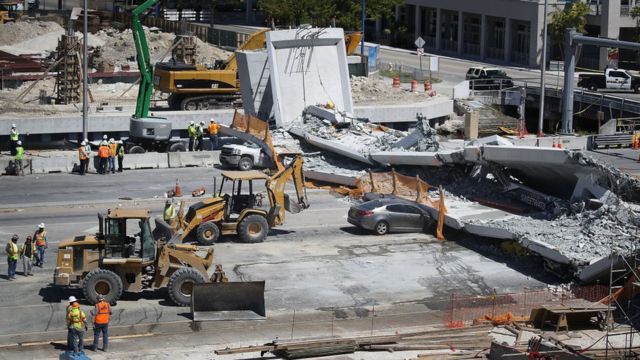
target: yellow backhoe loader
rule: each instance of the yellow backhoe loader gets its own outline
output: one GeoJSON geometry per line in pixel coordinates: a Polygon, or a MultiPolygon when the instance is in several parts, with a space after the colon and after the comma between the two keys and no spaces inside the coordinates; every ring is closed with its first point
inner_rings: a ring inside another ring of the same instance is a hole
{"type": "Polygon", "coordinates": [[[222,171],[222,179],[217,196],[202,201],[190,206],[185,215],[183,210],[184,202],[182,202],[176,218],[169,226],[172,230],[174,240],[187,241],[194,238],[200,245],[211,245],[219,239],[221,235],[236,235],[241,242],[250,243],[262,242],[267,236],[270,228],[283,224],[285,219],[285,210],[293,213],[297,213],[309,207],[304,185],[303,164],[303,157],[297,153],[287,165],[271,177],[261,172],[253,170],[247,171],[222,171]],[[267,194],[268,204],[263,204],[263,195],[254,193],[253,181],[264,180],[267,194]],[[293,178],[297,198],[295,202],[284,192],[288,178],[293,178]],[[226,182],[232,182],[232,194],[221,193],[226,182]],[[242,193],[243,183],[248,186],[248,193],[242,193]]]}
{"type": "Polygon", "coordinates": [[[53,278],[53,285],[68,288],[81,288],[85,298],[91,304],[96,303],[99,295],[103,295],[108,302],[115,303],[124,292],[139,292],[167,287],[170,299],[178,306],[187,306],[191,304],[191,294],[195,284],[216,283],[212,288],[223,298],[235,303],[215,303],[218,309],[250,310],[264,315],[264,282],[228,282],[220,266],[215,266],[215,271],[208,275],[212,267],[214,252],[212,248],[207,249],[205,256],[200,256],[201,249],[192,245],[168,243],[163,236],[162,228],[157,226],[155,230],[151,230],[149,210],[116,208],[99,215],[99,232],[95,235],[83,235],[62,242],[58,247],[57,263],[53,278]]]}

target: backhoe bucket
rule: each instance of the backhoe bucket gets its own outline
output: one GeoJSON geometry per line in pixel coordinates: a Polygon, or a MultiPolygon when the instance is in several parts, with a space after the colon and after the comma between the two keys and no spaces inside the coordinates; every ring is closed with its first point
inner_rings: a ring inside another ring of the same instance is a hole
{"type": "Polygon", "coordinates": [[[290,213],[295,214],[299,213],[304,209],[298,203],[292,200],[288,194],[284,194],[284,198],[285,210],[289,212],[290,213]]]}
{"type": "Polygon", "coordinates": [[[260,320],[265,319],[266,315],[264,296],[265,281],[255,281],[253,282],[227,282],[194,284],[191,299],[191,310],[193,321],[239,320],[260,320]]]}

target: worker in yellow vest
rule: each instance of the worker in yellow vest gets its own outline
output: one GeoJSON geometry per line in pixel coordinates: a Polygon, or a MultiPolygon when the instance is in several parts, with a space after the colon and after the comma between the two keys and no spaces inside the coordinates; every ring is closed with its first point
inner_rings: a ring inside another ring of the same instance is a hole
{"type": "Polygon", "coordinates": [[[24,176],[23,163],[24,147],[23,149],[22,142],[18,140],[17,142],[17,146],[15,149],[15,157],[16,175],[24,176]]]}
{"type": "Polygon", "coordinates": [[[188,133],[189,141],[189,146],[188,150],[190,151],[194,151],[194,147],[196,138],[196,130],[195,123],[194,121],[190,121],[190,123],[187,129],[188,133]]]}
{"type": "Polygon", "coordinates": [[[109,166],[107,172],[110,171],[113,175],[115,172],[115,158],[117,155],[117,145],[114,139],[112,137],[109,141],[109,159],[108,157],[109,166]]]}
{"type": "Polygon", "coordinates": [[[37,230],[35,232],[33,237],[35,241],[36,249],[36,266],[43,267],[44,261],[45,251],[48,247],[48,241],[44,223],[40,223],[37,230]]]}
{"type": "Polygon", "coordinates": [[[220,126],[213,118],[210,119],[210,123],[208,126],[208,130],[210,138],[211,146],[211,150],[218,150],[219,146],[218,137],[218,133],[220,126]]]}
{"type": "Polygon", "coordinates": [[[91,313],[94,318],[94,340],[92,350],[97,351],[100,335],[102,332],[103,340],[103,351],[107,353],[108,345],[108,327],[110,319],[110,315],[112,315],[111,307],[109,303],[105,299],[103,295],[98,295],[98,303],[95,304],[94,309],[91,313]]]}
{"type": "Polygon", "coordinates": [[[16,151],[17,143],[19,140],[19,133],[17,129],[16,124],[12,124],[9,137],[10,141],[10,153],[13,157],[14,156],[16,155],[16,151]]]}
{"type": "Polygon", "coordinates": [[[117,141],[117,151],[116,149],[118,160],[118,172],[122,172],[123,170],[123,161],[125,153],[124,145],[122,140],[117,141]]]}
{"type": "Polygon", "coordinates": [[[167,200],[165,204],[164,212],[163,214],[163,218],[165,222],[171,225],[173,221],[177,214],[176,215],[176,210],[174,205],[172,201],[171,200],[167,200]]]}
{"type": "Polygon", "coordinates": [[[68,350],[72,351],[76,354],[80,354],[83,350],[84,333],[87,329],[86,321],[86,317],[85,313],[81,310],[78,301],[73,302],[71,306],[67,308],[67,314],[66,318],[67,322],[67,327],[71,334],[71,337],[67,339],[73,343],[68,344],[68,350]]]}
{"type": "Polygon", "coordinates": [[[20,247],[20,258],[22,259],[23,267],[23,276],[33,276],[32,270],[35,257],[36,249],[34,242],[33,243],[32,238],[29,234],[26,239],[24,244],[20,247]]]}
{"type": "Polygon", "coordinates": [[[197,123],[195,128],[196,132],[196,140],[195,151],[202,151],[203,149],[204,129],[204,122],[197,123]]]}
{"type": "Polygon", "coordinates": [[[15,279],[15,275],[16,271],[17,263],[19,256],[19,251],[17,243],[18,239],[18,235],[14,234],[11,239],[8,243],[5,249],[7,254],[8,268],[8,281],[15,279]]]}
{"type": "Polygon", "coordinates": [[[79,160],[80,162],[79,167],[79,171],[80,175],[85,175],[87,167],[87,164],[89,160],[89,155],[86,148],[87,142],[83,141],[78,149],[79,155],[79,160]]]}

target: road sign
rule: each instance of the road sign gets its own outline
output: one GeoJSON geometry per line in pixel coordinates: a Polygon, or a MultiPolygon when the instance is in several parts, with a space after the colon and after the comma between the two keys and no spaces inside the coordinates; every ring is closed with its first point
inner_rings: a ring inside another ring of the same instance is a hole
{"type": "Polygon", "coordinates": [[[423,48],[425,44],[426,43],[422,37],[418,37],[415,41],[414,44],[415,44],[417,48],[423,48]]]}
{"type": "Polygon", "coordinates": [[[424,55],[424,49],[422,48],[418,48],[417,51],[417,55],[420,56],[424,55]]]}
{"type": "Polygon", "coordinates": [[[430,65],[429,70],[432,71],[439,71],[439,59],[437,56],[434,56],[430,57],[430,65]]]}

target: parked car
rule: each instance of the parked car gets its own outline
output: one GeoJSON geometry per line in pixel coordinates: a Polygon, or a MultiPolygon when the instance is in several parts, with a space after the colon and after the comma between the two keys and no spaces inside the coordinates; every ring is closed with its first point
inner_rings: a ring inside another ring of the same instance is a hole
{"type": "Polygon", "coordinates": [[[503,70],[496,68],[474,67],[468,68],[465,79],[470,81],[470,89],[479,90],[497,90],[497,89],[513,87],[513,83],[512,78],[507,75],[503,70]]]}
{"type": "Polygon", "coordinates": [[[640,92],[640,77],[632,74],[626,70],[620,69],[606,69],[603,74],[597,73],[585,73],[579,74],[578,87],[586,88],[591,91],[596,91],[600,89],[617,90],[631,90],[635,92],[640,92]]]}
{"type": "Polygon", "coordinates": [[[352,206],[348,213],[348,223],[367,230],[370,230],[379,235],[383,235],[392,232],[422,232],[432,227],[435,223],[430,214],[419,205],[410,201],[401,199],[394,198],[390,199],[384,198],[369,201],[352,206]]]}

